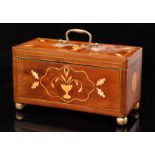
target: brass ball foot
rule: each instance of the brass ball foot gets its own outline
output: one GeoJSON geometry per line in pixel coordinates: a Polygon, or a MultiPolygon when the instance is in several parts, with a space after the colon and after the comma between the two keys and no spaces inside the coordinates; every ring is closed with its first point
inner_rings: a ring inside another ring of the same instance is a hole
{"type": "Polygon", "coordinates": [[[22,110],[24,108],[24,104],[18,103],[16,103],[15,106],[17,110],[22,110]]]}
{"type": "Polygon", "coordinates": [[[140,103],[138,102],[133,108],[134,110],[138,110],[140,107],[140,103]]]}
{"type": "Polygon", "coordinates": [[[16,119],[18,120],[22,120],[24,118],[24,114],[20,113],[21,112],[16,112],[16,119]]]}
{"type": "Polygon", "coordinates": [[[128,121],[128,118],[126,117],[120,117],[116,118],[116,121],[118,125],[126,125],[128,121]]]}

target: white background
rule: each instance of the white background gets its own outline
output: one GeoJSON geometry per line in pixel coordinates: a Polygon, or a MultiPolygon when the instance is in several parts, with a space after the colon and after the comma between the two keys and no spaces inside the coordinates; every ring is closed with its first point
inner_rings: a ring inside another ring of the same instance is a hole
{"type": "Polygon", "coordinates": [[[155,20],[154,17],[155,17],[154,0],[0,0],[0,21],[3,22],[76,22],[74,23],[81,22],[100,22],[98,23],[105,22],[151,22],[155,20]]]}

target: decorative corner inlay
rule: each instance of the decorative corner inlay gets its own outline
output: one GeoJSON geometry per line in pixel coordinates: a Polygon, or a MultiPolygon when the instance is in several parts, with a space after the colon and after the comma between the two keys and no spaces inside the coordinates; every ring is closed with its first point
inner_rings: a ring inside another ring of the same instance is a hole
{"type": "Polygon", "coordinates": [[[34,79],[38,80],[32,83],[31,89],[36,89],[39,85],[39,77],[38,73],[32,70],[31,69],[31,73],[34,78],[34,79]]]}
{"type": "Polygon", "coordinates": [[[96,87],[98,95],[101,97],[105,98],[105,94],[104,93],[101,89],[97,88],[96,87]]]}
{"type": "Polygon", "coordinates": [[[119,53],[115,53],[116,56],[122,57],[123,56],[119,53]]]}
{"type": "Polygon", "coordinates": [[[32,70],[31,71],[32,75],[35,79],[39,80],[39,76],[38,73],[32,70]]]}
{"type": "Polygon", "coordinates": [[[96,84],[96,86],[99,86],[103,85],[106,80],[105,78],[101,78],[103,79],[99,79],[96,84]]]}
{"type": "Polygon", "coordinates": [[[96,84],[96,89],[99,96],[105,98],[106,97],[105,94],[102,89],[98,88],[98,86],[101,86],[105,83],[106,79],[104,78],[100,79],[99,79],[96,84]]]}
{"type": "Polygon", "coordinates": [[[34,82],[31,87],[31,89],[34,89],[38,87],[39,85],[39,81],[35,82],[34,82]]]}

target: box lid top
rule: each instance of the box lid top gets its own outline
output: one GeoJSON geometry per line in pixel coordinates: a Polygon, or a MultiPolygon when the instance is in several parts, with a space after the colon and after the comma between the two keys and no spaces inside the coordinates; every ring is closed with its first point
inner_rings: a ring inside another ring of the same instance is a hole
{"type": "Polygon", "coordinates": [[[89,60],[91,61],[93,58],[96,62],[100,61],[105,62],[115,62],[122,65],[119,67],[123,67],[122,64],[124,62],[131,57],[138,51],[142,49],[141,47],[129,46],[123,45],[103,44],[92,43],[75,41],[70,41],[54,39],[42,38],[37,38],[30,41],[14,46],[13,49],[20,49],[16,51],[18,51],[18,55],[16,56],[20,57],[21,55],[20,54],[24,55],[28,57],[28,55],[32,55],[37,58],[37,54],[41,56],[48,57],[53,56],[51,57],[56,57],[61,56],[65,59],[70,58],[75,59],[79,58],[84,61],[89,60]]]}

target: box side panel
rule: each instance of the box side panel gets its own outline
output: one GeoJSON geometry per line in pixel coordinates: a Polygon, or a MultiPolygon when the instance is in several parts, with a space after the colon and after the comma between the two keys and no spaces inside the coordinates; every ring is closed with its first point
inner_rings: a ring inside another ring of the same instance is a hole
{"type": "Polygon", "coordinates": [[[116,116],[122,116],[121,105],[121,93],[122,85],[121,87],[122,71],[119,69],[115,69],[87,66],[60,63],[56,62],[52,62],[33,60],[27,59],[15,58],[14,62],[15,64],[16,70],[14,74],[15,92],[15,101],[20,103],[33,104],[45,106],[62,108],[67,109],[89,112],[109,115],[116,116]],[[18,70],[18,76],[16,75],[18,70]]]}
{"type": "Polygon", "coordinates": [[[135,61],[128,62],[130,63],[130,67],[127,70],[127,88],[126,92],[128,94],[126,94],[127,96],[126,101],[127,105],[126,108],[126,112],[128,113],[132,110],[134,105],[138,102],[140,101],[141,93],[141,81],[142,65],[142,54],[141,52],[137,58],[135,58],[135,61]]]}

